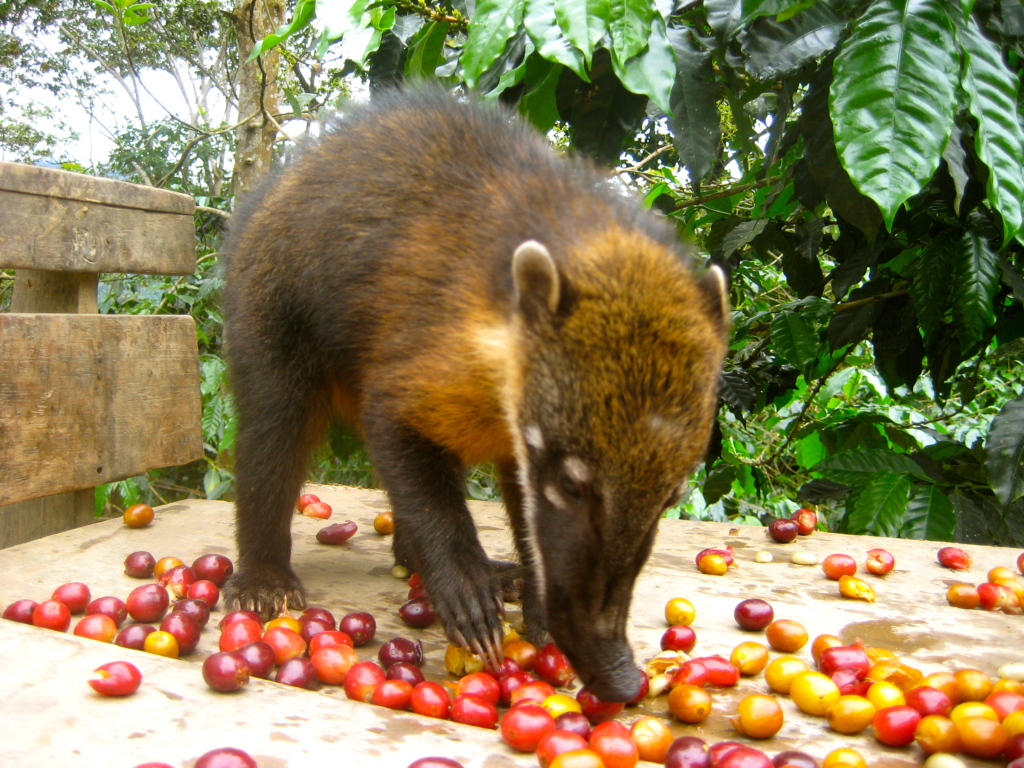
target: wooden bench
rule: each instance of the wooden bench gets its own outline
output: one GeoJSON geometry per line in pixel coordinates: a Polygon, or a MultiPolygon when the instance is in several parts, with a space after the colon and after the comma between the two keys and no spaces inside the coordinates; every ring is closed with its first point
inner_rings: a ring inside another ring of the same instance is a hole
{"type": "Polygon", "coordinates": [[[186,463],[202,457],[201,412],[196,325],[190,316],[122,316],[97,314],[98,277],[103,272],[178,275],[195,272],[194,200],[186,195],[117,181],[22,164],[0,162],[0,269],[16,269],[11,313],[0,314],[0,518],[0,549],[94,521],[94,486],[142,474],[149,469],[186,463]]]}

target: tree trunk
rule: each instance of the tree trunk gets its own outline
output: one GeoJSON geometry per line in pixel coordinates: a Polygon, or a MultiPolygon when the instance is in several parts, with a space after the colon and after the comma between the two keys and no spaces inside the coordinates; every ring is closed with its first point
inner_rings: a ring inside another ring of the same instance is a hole
{"type": "MultiPolygon", "coordinates": [[[[240,66],[237,79],[239,120],[255,115],[255,117],[237,130],[233,183],[236,202],[255,186],[271,167],[273,146],[277,133],[277,124],[272,115],[277,114],[280,95],[280,54],[276,48],[240,66]]],[[[238,44],[240,61],[245,62],[257,41],[271,33],[284,22],[285,0],[235,0],[232,13],[238,44]]]]}

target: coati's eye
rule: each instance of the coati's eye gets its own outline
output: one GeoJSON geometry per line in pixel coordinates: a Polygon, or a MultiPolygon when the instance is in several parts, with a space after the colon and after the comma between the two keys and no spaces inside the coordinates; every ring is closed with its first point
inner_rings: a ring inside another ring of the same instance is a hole
{"type": "Polygon", "coordinates": [[[583,490],[581,486],[563,469],[559,474],[558,480],[559,488],[566,496],[574,501],[578,502],[582,500],[583,490]]]}

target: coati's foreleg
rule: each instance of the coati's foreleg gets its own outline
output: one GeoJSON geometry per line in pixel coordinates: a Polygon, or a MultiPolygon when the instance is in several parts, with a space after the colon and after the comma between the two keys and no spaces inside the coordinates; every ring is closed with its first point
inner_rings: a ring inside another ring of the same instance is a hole
{"type": "Polygon", "coordinates": [[[243,340],[234,340],[236,356],[232,371],[238,418],[235,471],[237,486],[236,511],[237,570],[226,586],[225,601],[228,609],[256,610],[265,618],[279,616],[287,599],[287,608],[302,608],[306,604],[302,584],[290,566],[292,516],[312,452],[322,439],[326,427],[327,401],[318,376],[311,370],[295,370],[291,361],[276,363],[273,354],[254,354],[251,348],[239,353],[243,340]]]}
{"type": "Polygon", "coordinates": [[[549,641],[548,634],[546,612],[538,594],[536,582],[537,573],[531,562],[531,551],[526,540],[526,525],[524,520],[523,499],[516,463],[510,460],[497,463],[501,493],[514,532],[516,545],[523,568],[523,585],[521,594],[522,614],[526,630],[533,643],[539,647],[549,641]]]}
{"type": "Polygon", "coordinates": [[[466,505],[462,462],[455,454],[392,419],[385,405],[363,413],[363,425],[367,448],[391,503],[395,519],[395,553],[412,570],[419,573],[434,608],[450,640],[491,658],[497,665],[501,663],[502,631],[500,613],[503,609],[495,570],[479,542],[473,521],[466,505]]]}

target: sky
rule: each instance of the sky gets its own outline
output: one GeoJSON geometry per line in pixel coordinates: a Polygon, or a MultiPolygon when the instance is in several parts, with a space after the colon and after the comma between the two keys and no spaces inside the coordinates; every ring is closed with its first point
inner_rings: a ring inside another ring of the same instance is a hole
{"type": "MultiPolygon", "coordinates": [[[[30,93],[18,94],[23,98],[28,97],[38,105],[50,107],[79,135],[78,139],[63,145],[63,154],[84,166],[90,166],[106,160],[114,145],[108,134],[118,126],[124,126],[135,121],[136,111],[132,99],[114,79],[104,74],[95,75],[95,81],[109,94],[97,102],[94,116],[74,98],[68,97],[61,98],[43,89],[34,90],[30,93]]],[[[145,71],[146,86],[159,96],[166,106],[180,116],[188,115],[187,107],[175,81],[169,74],[155,71],[145,71]]],[[[141,96],[143,114],[149,120],[158,119],[166,114],[153,98],[144,92],[141,96]]],[[[37,44],[54,53],[62,47],[55,33],[49,32],[34,38],[37,44]]]]}
{"type": "MultiPolygon", "coordinates": [[[[114,146],[110,134],[120,128],[137,125],[137,113],[132,99],[114,78],[102,73],[94,76],[96,81],[108,94],[98,101],[93,115],[74,98],[60,98],[42,89],[22,96],[28,96],[39,105],[50,107],[79,135],[77,139],[64,144],[58,152],[83,166],[91,167],[106,160],[114,146]]],[[[148,122],[166,117],[168,110],[188,121],[189,107],[174,78],[169,73],[155,70],[143,70],[142,79],[149,91],[160,99],[160,104],[144,90],[140,95],[143,115],[148,122]]],[[[55,34],[50,33],[35,38],[39,44],[54,52],[62,46],[55,34]]],[[[223,115],[223,102],[216,103],[216,90],[211,90],[210,109],[214,115],[223,115]]],[[[306,123],[297,121],[290,132],[286,123],[283,127],[287,135],[294,135],[305,129],[306,123]]],[[[189,77],[189,73],[183,72],[183,77],[189,77]]]]}

